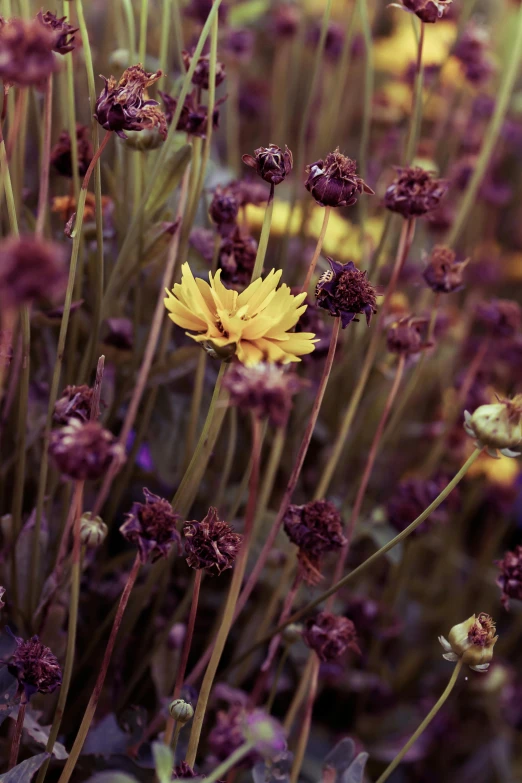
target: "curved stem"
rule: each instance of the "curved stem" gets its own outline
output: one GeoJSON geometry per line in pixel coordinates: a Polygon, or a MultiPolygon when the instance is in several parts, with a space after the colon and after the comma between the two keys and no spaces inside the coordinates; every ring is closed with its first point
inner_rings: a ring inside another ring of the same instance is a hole
{"type": "Polygon", "coordinates": [[[309,685],[304,710],[304,716],[295,753],[290,778],[290,783],[297,783],[304,758],[310,732],[312,718],[313,708],[317,692],[318,679],[320,663],[318,657],[314,654],[312,659],[309,685]]]}
{"type": "Polygon", "coordinates": [[[263,270],[263,266],[266,254],[271,226],[274,204],[274,196],[275,186],[271,182],[269,197],[265,211],[261,233],[260,237],[254,266],[251,279],[252,282],[259,278],[263,270]]]}
{"type": "Polygon", "coordinates": [[[331,211],[331,207],[326,207],[325,209],[322,226],[317,242],[316,247],[307,272],[306,277],[301,290],[303,292],[308,292],[311,279],[314,273],[317,262],[321,252],[326,232],[331,211]]]}
{"type": "Polygon", "coordinates": [[[439,711],[451,693],[456,682],[463,664],[462,659],[459,659],[455,666],[449,682],[444,692],[410,739],[404,746],[384,772],[378,779],[376,783],[384,783],[396,768],[409,750],[424,731],[439,711]]]}
{"type": "Polygon", "coordinates": [[[214,783],[217,781],[230,770],[254,748],[254,743],[250,742],[246,742],[238,748],[224,761],[207,776],[205,778],[206,783],[214,783]]]}

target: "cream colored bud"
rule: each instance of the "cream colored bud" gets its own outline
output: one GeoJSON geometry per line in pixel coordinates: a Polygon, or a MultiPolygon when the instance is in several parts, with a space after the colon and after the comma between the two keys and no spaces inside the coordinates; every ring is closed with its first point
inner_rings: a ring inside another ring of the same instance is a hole
{"type": "Polygon", "coordinates": [[[473,615],[467,620],[454,626],[449,633],[447,640],[440,636],[440,641],[445,651],[445,659],[454,661],[460,658],[466,664],[479,671],[486,671],[493,656],[493,649],[497,639],[495,623],[490,616],[485,613],[481,613],[477,616],[473,615]]]}
{"type": "Polygon", "coordinates": [[[139,152],[144,152],[158,148],[164,143],[164,138],[160,133],[157,127],[153,127],[138,131],[132,131],[126,130],[125,133],[127,137],[124,144],[128,149],[139,152]]]}
{"type": "Polygon", "coordinates": [[[99,516],[93,517],[91,512],[86,512],[81,516],[80,527],[80,539],[82,544],[89,548],[96,548],[100,546],[106,538],[108,530],[107,526],[99,516]]]}
{"type": "Polygon", "coordinates": [[[522,398],[518,395],[512,400],[507,400],[496,403],[481,406],[472,413],[465,412],[465,425],[466,432],[477,440],[478,445],[493,450],[508,450],[508,456],[517,456],[512,450],[519,446],[522,440],[522,398]]]}
{"type": "Polygon", "coordinates": [[[282,633],[283,640],[287,644],[292,644],[299,640],[302,636],[302,626],[297,624],[292,623],[285,628],[282,633]]]}
{"type": "Polygon", "coordinates": [[[194,711],[192,705],[182,699],[176,699],[169,704],[169,712],[172,718],[177,722],[183,725],[190,721],[194,715],[194,711]]]}

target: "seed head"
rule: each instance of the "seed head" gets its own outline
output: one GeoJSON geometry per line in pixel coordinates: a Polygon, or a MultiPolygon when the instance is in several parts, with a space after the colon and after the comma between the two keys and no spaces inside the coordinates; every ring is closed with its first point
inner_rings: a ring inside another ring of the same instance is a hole
{"type": "Polygon", "coordinates": [[[66,425],[53,431],[50,438],[49,452],[62,474],[73,480],[97,480],[104,474],[114,460],[121,464],[125,457],[124,449],[117,443],[113,434],[104,428],[96,421],[83,422],[80,418],[71,418],[66,425]]]}
{"type": "Polygon", "coordinates": [[[293,157],[291,152],[286,145],[284,151],[275,144],[269,144],[269,147],[260,147],[254,151],[254,156],[245,154],[242,157],[243,162],[248,166],[254,169],[259,176],[266,181],[274,185],[280,184],[292,170],[293,161],[293,157]]]}
{"type": "Polygon", "coordinates": [[[366,271],[362,272],[351,261],[343,265],[328,257],[326,257],[331,269],[320,277],[316,287],[316,299],[318,306],[326,310],[334,317],[340,317],[343,329],[354,320],[358,321],[356,315],[364,313],[368,326],[373,314],[377,313],[376,302],[377,291],[368,280],[366,271]]]}
{"type": "Polygon", "coordinates": [[[505,456],[514,457],[519,456],[520,452],[512,450],[520,445],[522,438],[522,395],[517,395],[511,400],[500,400],[496,403],[480,406],[471,415],[468,411],[464,412],[465,420],[464,427],[467,434],[475,440],[477,447],[486,449],[491,456],[498,457],[498,451],[505,456]]]}
{"type": "Polygon", "coordinates": [[[49,75],[57,70],[58,64],[53,52],[57,36],[37,19],[29,21],[24,21],[18,18],[12,18],[0,27],[0,79],[6,83],[22,87],[34,86],[38,88],[42,87],[49,75]]]}
{"type": "Polygon", "coordinates": [[[522,310],[520,306],[516,301],[505,299],[493,299],[486,303],[480,303],[477,307],[477,314],[479,318],[486,327],[493,338],[509,338],[513,337],[520,332],[522,324],[522,310]]]}
{"type": "Polygon", "coordinates": [[[55,39],[53,49],[58,54],[64,55],[72,51],[75,47],[75,34],[80,28],[75,28],[65,20],[68,18],[65,16],[58,18],[56,14],[49,11],[38,11],[37,18],[44,27],[52,33],[55,39]]]}
{"type": "Polygon", "coordinates": [[[181,538],[177,528],[180,516],[174,512],[170,503],[144,488],[145,503],[135,502],[124,523],[120,528],[120,532],[127,541],[138,546],[140,557],[143,563],[149,561],[154,562],[163,557],[167,557],[172,547],[176,546],[179,550],[181,546],[181,538]]]}
{"type": "Polygon", "coordinates": [[[85,384],[78,386],[68,386],[64,388],[62,395],[55,404],[53,420],[64,425],[68,423],[69,419],[74,418],[78,419],[83,422],[89,421],[93,397],[93,389],[85,384]]]}
{"type": "MultiPolygon", "coordinates": [[[[192,79],[193,84],[206,90],[209,90],[210,70],[210,55],[203,55],[198,60],[192,79]]],[[[217,88],[224,80],[226,76],[225,66],[217,60],[216,64],[215,85],[217,88]]],[[[189,52],[184,50],[182,54],[185,67],[188,72],[193,58],[194,52],[189,52]]]]}
{"type": "Polygon", "coordinates": [[[425,342],[423,338],[423,333],[427,324],[426,319],[416,318],[409,316],[400,319],[389,328],[387,334],[387,348],[392,353],[408,357],[419,353],[432,345],[432,342],[425,342]]]}
{"type": "Polygon", "coordinates": [[[447,190],[447,183],[443,180],[435,178],[432,173],[419,167],[396,167],[397,176],[385,192],[384,203],[389,210],[399,213],[406,219],[422,216],[432,211],[438,207],[447,190]]]}
{"type": "MultiPolygon", "coordinates": [[[[68,130],[63,130],[51,152],[51,162],[55,169],[60,175],[70,178],[73,176],[72,151],[71,139],[68,130]]],[[[86,125],[76,124],[76,142],[78,157],[78,173],[80,177],[84,176],[88,168],[93,156],[93,150],[90,138],[90,130],[86,125]]]]}
{"type": "Polygon", "coordinates": [[[495,563],[498,568],[500,573],[497,579],[497,585],[501,588],[502,592],[501,601],[505,609],[509,611],[509,599],[522,600],[522,546],[518,545],[515,550],[506,552],[504,558],[495,563]]]}
{"type": "Polygon", "coordinates": [[[479,672],[486,672],[493,657],[493,649],[498,638],[494,621],[487,613],[481,613],[477,616],[473,615],[466,621],[456,625],[451,629],[447,640],[442,636],[438,638],[445,652],[443,656],[446,660],[455,661],[460,659],[472,669],[479,672]]]}
{"type": "Polygon", "coordinates": [[[62,684],[62,673],[57,658],[48,647],[41,643],[38,636],[34,636],[26,641],[14,636],[17,646],[8,664],[8,671],[18,679],[20,687],[23,691],[27,700],[37,692],[44,694],[51,693],[62,684]]]}
{"type": "Polygon", "coordinates": [[[321,558],[326,554],[341,549],[347,542],[343,534],[343,528],[341,516],[335,505],[329,501],[323,500],[316,500],[301,506],[290,504],[284,516],[284,529],[289,538],[299,549],[298,557],[301,575],[308,583],[316,583],[320,577],[321,558]]]}
{"type": "Polygon", "coordinates": [[[80,522],[80,539],[82,544],[88,548],[95,549],[99,547],[104,541],[108,532],[108,528],[100,516],[93,516],[91,512],[83,512],[80,522]]]}
{"type": "Polygon", "coordinates": [[[292,398],[302,387],[303,383],[293,372],[284,369],[277,364],[260,363],[249,367],[237,364],[231,367],[224,380],[224,384],[230,393],[230,403],[247,412],[252,412],[257,418],[262,419],[268,418],[275,427],[282,427],[286,422],[292,406],[292,398]]]}
{"type": "Polygon", "coordinates": [[[352,621],[345,617],[335,615],[325,611],[307,621],[303,635],[304,642],[316,652],[321,661],[326,662],[337,660],[349,649],[355,652],[360,653],[357,641],[356,629],[352,621]]]}
{"type": "Polygon", "coordinates": [[[0,241],[0,303],[3,308],[15,308],[31,303],[35,300],[52,298],[63,291],[67,277],[64,248],[56,243],[25,236],[20,238],[10,237],[0,241]]]}
{"type": "MultiPolygon", "coordinates": [[[[190,135],[202,138],[206,138],[207,127],[208,107],[197,102],[196,97],[196,92],[194,91],[186,97],[176,128],[176,130],[185,132],[190,135]]],[[[178,99],[163,92],[159,91],[165,107],[165,114],[167,125],[172,124],[178,103],[178,99]]],[[[212,119],[213,127],[215,129],[219,127],[219,119],[220,113],[219,106],[224,102],[226,97],[216,101],[212,119]]]]}
{"type": "Polygon", "coordinates": [[[103,128],[109,131],[113,131],[123,139],[127,138],[124,131],[140,131],[144,129],[158,128],[164,140],[167,135],[167,125],[165,116],[159,107],[157,102],[148,98],[147,93],[147,88],[154,84],[161,76],[163,72],[147,73],[139,63],[126,69],[118,82],[112,75],[108,80],[104,76],[105,86],[96,103],[94,116],[103,128]]]}
{"type": "Polygon", "coordinates": [[[456,261],[456,253],[448,247],[439,245],[434,247],[429,257],[427,266],[423,273],[424,280],[431,289],[437,293],[449,293],[457,291],[463,288],[462,280],[464,271],[469,262],[469,258],[463,261],[456,261]]]}
{"type": "Polygon", "coordinates": [[[374,192],[356,173],[356,162],[340,153],[339,147],[333,152],[328,154],[325,159],[321,159],[307,166],[305,171],[308,175],[305,185],[306,189],[310,192],[318,204],[325,207],[338,207],[351,206],[355,204],[359,194],[364,193],[374,196],[374,192]]]}
{"type": "Polygon", "coordinates": [[[225,570],[232,567],[241,546],[241,536],[233,532],[232,528],[226,522],[219,520],[217,510],[211,507],[202,521],[186,521],[183,527],[183,534],[185,538],[185,547],[186,561],[190,568],[205,570],[210,576],[219,575],[225,570]]]}

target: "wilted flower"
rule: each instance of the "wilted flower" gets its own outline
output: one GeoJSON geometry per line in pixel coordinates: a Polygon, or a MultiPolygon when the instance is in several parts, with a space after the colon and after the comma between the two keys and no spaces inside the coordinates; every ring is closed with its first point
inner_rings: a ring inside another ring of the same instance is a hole
{"type": "Polygon", "coordinates": [[[274,364],[260,363],[253,366],[247,367],[237,364],[230,369],[224,379],[224,384],[229,391],[231,404],[237,406],[246,412],[251,412],[260,419],[268,418],[274,426],[283,426],[286,422],[292,406],[292,396],[302,388],[302,382],[293,372],[289,372],[274,364]]]}
{"type": "Polygon", "coordinates": [[[209,274],[210,284],[200,279],[196,281],[187,262],[182,267],[182,282],[174,286],[173,292],[167,291],[165,305],[169,311],[171,319],[178,325],[197,333],[188,335],[198,342],[205,344],[218,355],[229,357],[235,354],[241,363],[251,366],[263,361],[287,363],[300,360],[299,356],[313,352],[314,347],[313,333],[290,333],[307,306],[300,306],[307,294],[293,296],[285,283],[277,289],[282,272],[273,270],[262,280],[258,278],[240,294],[233,290],[225,288],[221,282],[219,269],[214,275],[209,274]]]}
{"type": "Polygon", "coordinates": [[[334,504],[326,500],[315,500],[300,506],[292,504],[289,505],[284,517],[284,529],[289,538],[299,549],[298,559],[301,566],[301,572],[306,581],[314,583],[320,575],[321,558],[326,554],[341,549],[347,542],[343,532],[343,527],[341,515],[334,504]]]}
{"type": "Polygon", "coordinates": [[[427,266],[423,273],[424,280],[431,289],[437,293],[449,293],[461,290],[463,286],[462,279],[464,271],[469,262],[469,258],[463,261],[456,261],[456,255],[454,251],[445,246],[438,245],[433,248],[428,259],[427,266]]]}
{"type": "Polygon", "coordinates": [[[480,613],[477,618],[474,614],[465,622],[455,625],[451,630],[447,639],[441,635],[438,639],[446,653],[442,655],[445,659],[453,662],[460,659],[472,669],[479,672],[486,672],[493,657],[493,649],[497,639],[495,623],[487,613],[480,613]]]}
{"type": "Polygon", "coordinates": [[[364,313],[368,326],[373,314],[377,313],[376,304],[376,288],[368,281],[366,271],[359,271],[352,261],[343,265],[328,257],[326,257],[331,269],[321,275],[317,284],[315,293],[318,306],[328,311],[332,316],[341,318],[343,329],[354,320],[358,321],[356,315],[364,313]]]}
{"type": "Polygon", "coordinates": [[[501,299],[494,299],[485,303],[480,303],[477,307],[477,315],[490,332],[492,337],[499,338],[509,338],[514,336],[521,330],[522,322],[522,310],[519,304],[515,300],[501,299]]]}
{"type": "Polygon", "coordinates": [[[390,352],[405,356],[411,356],[419,353],[432,345],[432,342],[426,342],[423,337],[423,333],[427,324],[426,319],[418,318],[412,316],[408,316],[400,319],[390,326],[387,333],[387,347],[390,352]]]}
{"type": "Polygon", "coordinates": [[[38,20],[24,21],[18,18],[13,18],[0,27],[0,77],[2,81],[22,87],[36,86],[41,88],[48,76],[57,70],[58,64],[53,52],[56,36],[38,20]]]}
{"type": "Polygon", "coordinates": [[[286,145],[284,151],[275,144],[269,144],[269,147],[260,147],[254,151],[254,156],[245,154],[242,157],[243,162],[248,166],[254,169],[261,178],[273,185],[280,184],[292,170],[293,160],[292,154],[286,145]]]}
{"type": "Polygon", "coordinates": [[[19,307],[32,302],[37,299],[52,298],[65,288],[67,277],[64,248],[58,244],[30,236],[16,237],[12,236],[0,241],[0,301],[3,308],[19,307]]]}
{"type": "Polygon", "coordinates": [[[177,530],[179,515],[174,512],[170,503],[144,488],[145,503],[134,502],[124,524],[120,528],[120,532],[127,541],[138,546],[141,559],[143,563],[150,559],[152,563],[162,557],[167,557],[173,545],[180,548],[181,544],[181,537],[177,530]]]}
{"type": "Polygon", "coordinates": [[[234,225],[238,214],[239,208],[238,201],[233,191],[230,187],[225,187],[217,186],[214,191],[213,197],[209,207],[209,215],[218,228],[218,231],[226,236],[230,233],[230,227],[234,225]],[[224,225],[224,231],[221,230],[224,225]]]}
{"type": "Polygon", "coordinates": [[[486,449],[491,456],[498,457],[498,451],[505,456],[512,457],[519,456],[520,452],[512,450],[522,442],[522,395],[517,395],[511,400],[500,400],[496,403],[480,406],[471,415],[468,411],[464,412],[465,420],[464,427],[467,434],[475,439],[477,447],[486,449]]]}
{"type": "Polygon", "coordinates": [[[63,475],[78,481],[99,479],[106,471],[115,459],[118,463],[124,460],[124,449],[117,443],[113,434],[95,421],[84,422],[77,418],[71,418],[65,426],[55,430],[51,434],[49,448],[49,452],[63,475]]]}
{"type": "Polygon", "coordinates": [[[108,79],[104,77],[105,86],[96,103],[95,110],[95,116],[100,125],[109,131],[113,131],[122,138],[126,139],[125,131],[139,131],[157,127],[164,139],[167,135],[167,126],[166,119],[157,102],[148,98],[146,90],[161,77],[162,72],[148,73],[139,64],[128,67],[118,81],[112,76],[108,79]]]}
{"type": "Polygon", "coordinates": [[[44,694],[51,693],[61,685],[62,679],[61,669],[56,657],[48,647],[41,643],[38,636],[34,636],[26,641],[18,637],[14,637],[17,646],[8,664],[8,671],[17,678],[27,700],[37,692],[44,694]]]}
{"type": "Polygon", "coordinates": [[[218,256],[218,267],[221,271],[222,281],[234,287],[244,287],[250,282],[256,258],[258,243],[251,235],[245,235],[237,225],[228,235],[224,237],[221,243],[218,256]]]}
{"type": "Polygon", "coordinates": [[[494,71],[494,66],[489,56],[490,42],[490,37],[487,29],[472,22],[467,25],[460,38],[457,42],[452,53],[460,62],[465,76],[471,84],[478,86],[487,80],[494,71]]]}
{"type": "Polygon", "coordinates": [[[356,173],[356,162],[340,153],[339,147],[333,152],[328,154],[325,159],[321,159],[307,166],[305,171],[308,175],[305,186],[315,199],[318,204],[325,207],[341,207],[354,205],[359,194],[364,192],[373,196],[374,192],[356,173]]]}
{"type": "MultiPolygon", "coordinates": [[[[69,131],[65,130],[61,132],[57,142],[51,152],[51,163],[60,175],[70,178],[73,176],[71,144],[71,140],[69,131]]],[[[93,156],[93,149],[90,137],[90,130],[87,126],[77,123],[76,128],[76,142],[78,157],[78,174],[82,178],[86,173],[93,156]]]]}
{"type": "Polygon", "coordinates": [[[53,419],[62,424],[67,424],[70,418],[75,418],[86,423],[90,418],[93,395],[93,389],[85,384],[78,386],[68,386],[64,388],[62,395],[55,404],[53,419]]]}
{"type": "MultiPolygon", "coordinates": [[[[198,60],[192,79],[192,83],[206,90],[209,90],[210,68],[210,55],[203,55],[198,60]]],[[[217,60],[216,64],[215,85],[217,88],[224,80],[226,76],[225,66],[217,60]]],[[[185,67],[188,72],[193,58],[194,53],[184,50],[182,54],[185,67]]]]}
{"type": "Polygon", "coordinates": [[[502,590],[501,602],[505,609],[509,611],[509,599],[522,600],[522,546],[518,545],[515,550],[506,552],[503,559],[495,562],[500,572],[497,580],[497,584],[502,590]]]}
{"type": "Polygon", "coordinates": [[[72,51],[75,47],[75,38],[74,34],[80,29],[74,27],[66,21],[67,17],[65,16],[58,18],[56,14],[49,11],[39,11],[36,18],[54,35],[54,43],[53,50],[59,54],[64,55],[72,51]]]}
{"type": "Polygon", "coordinates": [[[235,533],[228,523],[219,519],[216,509],[211,507],[202,521],[186,521],[183,527],[183,534],[185,538],[185,551],[187,564],[192,568],[199,570],[203,570],[210,575],[219,575],[225,570],[232,567],[239,551],[241,544],[242,537],[235,533]]]}
{"type": "Polygon", "coordinates": [[[420,20],[425,23],[434,23],[443,17],[450,7],[452,0],[401,0],[402,6],[396,3],[391,4],[396,7],[403,8],[417,15],[420,20]]]}
{"type": "MultiPolygon", "coordinates": [[[[208,107],[197,102],[196,92],[195,91],[187,95],[176,126],[176,130],[185,132],[190,135],[199,137],[206,138],[208,119],[208,107]]],[[[166,121],[169,126],[172,123],[179,99],[159,90],[159,93],[164,103],[166,121]]],[[[225,101],[225,97],[215,102],[212,120],[214,130],[219,127],[219,106],[225,101]]]]}
{"type": "Polygon", "coordinates": [[[285,750],[287,746],[283,728],[277,721],[261,709],[255,709],[245,715],[243,728],[245,740],[253,743],[256,750],[264,757],[271,758],[285,750]]]}
{"type": "Polygon", "coordinates": [[[419,167],[396,167],[397,175],[386,191],[384,198],[384,205],[392,211],[401,214],[404,218],[409,219],[421,216],[435,209],[440,203],[447,190],[447,183],[443,180],[435,178],[431,172],[419,167]]]}
{"type": "Polygon", "coordinates": [[[303,638],[307,645],[316,652],[321,661],[326,662],[335,661],[349,649],[355,652],[360,653],[357,641],[356,629],[352,621],[345,617],[335,615],[329,612],[324,611],[306,622],[303,638]]]}
{"type": "Polygon", "coordinates": [[[106,537],[109,529],[100,516],[93,516],[91,512],[84,512],[81,517],[80,524],[80,538],[82,545],[93,549],[98,548],[102,544],[106,537]]]}

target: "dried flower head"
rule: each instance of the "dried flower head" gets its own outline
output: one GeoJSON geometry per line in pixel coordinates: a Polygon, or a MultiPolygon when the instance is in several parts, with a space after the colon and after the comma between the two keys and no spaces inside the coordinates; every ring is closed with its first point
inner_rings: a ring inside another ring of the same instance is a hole
{"type": "Polygon", "coordinates": [[[71,418],[75,418],[86,423],[90,418],[90,414],[93,397],[93,389],[86,385],[75,386],[73,385],[64,388],[62,395],[55,404],[53,417],[55,421],[65,425],[71,418]]]}
{"type": "MultiPolygon", "coordinates": [[[[208,119],[208,106],[198,103],[195,90],[187,96],[181,111],[179,119],[176,126],[176,130],[185,132],[190,135],[202,138],[206,138],[208,119]]],[[[167,123],[170,126],[174,118],[178,103],[178,98],[169,95],[169,94],[159,91],[165,107],[165,115],[167,123]]],[[[213,128],[216,129],[219,127],[219,120],[220,112],[219,107],[227,98],[222,98],[215,103],[212,120],[213,128]]]]}
{"type": "Polygon", "coordinates": [[[79,29],[74,27],[66,21],[67,17],[65,16],[58,18],[56,14],[49,11],[38,11],[37,18],[43,26],[53,34],[55,40],[54,41],[53,51],[59,54],[64,55],[72,51],[75,47],[75,34],[79,29]]]}
{"type": "Polygon", "coordinates": [[[443,655],[445,659],[453,662],[460,659],[472,669],[479,672],[486,672],[493,657],[493,649],[498,638],[494,621],[487,613],[481,613],[477,616],[473,615],[465,622],[455,625],[451,630],[446,640],[444,636],[439,636],[439,641],[445,651],[443,655]]]}
{"type": "Polygon", "coordinates": [[[173,546],[181,548],[181,538],[177,528],[180,516],[174,512],[170,503],[166,500],[152,493],[148,489],[143,488],[145,503],[134,502],[130,512],[126,516],[126,520],[120,528],[120,532],[127,541],[138,546],[140,557],[143,563],[149,561],[154,562],[162,557],[167,557],[173,546]]]}
{"type": "Polygon", "coordinates": [[[245,154],[242,157],[243,162],[248,166],[254,169],[261,178],[273,185],[280,184],[292,170],[293,161],[293,157],[291,152],[286,145],[284,151],[278,146],[270,143],[268,147],[260,147],[254,151],[254,156],[245,154]]]}
{"type": "Polygon", "coordinates": [[[389,210],[401,214],[404,218],[409,219],[424,215],[438,207],[447,190],[447,184],[444,180],[434,177],[433,173],[419,167],[396,167],[397,175],[385,192],[384,203],[389,210]]]}
{"type": "Polygon", "coordinates": [[[477,315],[482,322],[494,338],[509,338],[513,337],[520,332],[522,324],[522,309],[516,301],[505,299],[494,299],[484,303],[480,303],[477,307],[477,315]]]}
{"type": "Polygon", "coordinates": [[[125,457],[124,449],[117,443],[113,434],[95,421],[84,422],[78,418],[71,418],[66,425],[53,431],[50,438],[49,452],[62,474],[73,480],[95,480],[100,478],[106,471],[113,461],[122,462],[125,457]]]}
{"type": "Polygon", "coordinates": [[[468,411],[464,412],[465,420],[464,427],[467,434],[474,439],[477,447],[486,449],[490,456],[497,458],[499,450],[503,456],[518,457],[521,452],[512,450],[519,446],[522,440],[522,395],[517,395],[511,400],[500,400],[496,403],[480,406],[471,415],[468,411]]]}
{"type": "Polygon", "coordinates": [[[226,37],[223,43],[225,52],[227,56],[228,60],[232,61],[236,66],[244,65],[252,58],[254,47],[254,36],[253,31],[247,28],[229,27],[226,37]]]}
{"type": "Polygon", "coordinates": [[[302,387],[303,383],[294,373],[274,364],[260,363],[254,366],[246,367],[236,363],[228,372],[223,382],[230,394],[230,403],[247,412],[251,412],[260,419],[268,418],[272,425],[278,427],[283,426],[286,422],[292,406],[292,398],[302,387]]]}
{"type": "Polygon", "coordinates": [[[364,193],[374,196],[374,192],[356,173],[356,162],[340,153],[339,147],[333,152],[328,154],[325,159],[321,159],[307,166],[305,171],[308,175],[305,186],[319,205],[326,207],[338,207],[351,206],[355,204],[359,194],[364,193]]]}
{"type": "Polygon", "coordinates": [[[522,600],[522,546],[518,545],[515,550],[506,552],[503,559],[495,562],[500,572],[497,581],[497,585],[502,589],[501,602],[505,609],[509,610],[509,599],[522,600]]]}
{"type": "MultiPolygon", "coordinates": [[[[210,70],[210,55],[203,55],[198,60],[192,79],[193,84],[206,90],[209,90],[210,70]]],[[[216,61],[215,86],[218,87],[224,80],[226,76],[225,66],[220,61],[216,61]]],[[[189,70],[194,55],[194,51],[190,52],[185,50],[182,53],[183,61],[186,70],[189,70]]]]}
{"type": "Polygon", "coordinates": [[[230,183],[228,187],[234,195],[238,203],[238,207],[243,207],[249,204],[260,206],[266,203],[269,197],[269,191],[263,183],[258,180],[247,179],[245,180],[238,180],[230,183]]]}
{"type": "Polygon", "coordinates": [[[321,661],[328,662],[337,660],[349,649],[355,652],[360,653],[357,641],[356,629],[352,621],[345,617],[335,615],[329,612],[324,611],[306,622],[303,637],[306,644],[317,654],[321,661]]]}
{"type": "Polygon", "coordinates": [[[217,226],[221,234],[221,226],[226,226],[225,236],[230,233],[229,227],[234,224],[238,215],[239,205],[237,198],[232,189],[228,187],[217,186],[214,191],[213,197],[209,207],[209,214],[212,220],[217,226]]]}
{"type": "MultiPolygon", "coordinates": [[[[61,132],[57,142],[51,152],[51,162],[57,172],[61,175],[70,178],[73,176],[72,149],[71,139],[68,131],[65,130],[61,132]]],[[[88,168],[93,156],[93,149],[90,137],[90,129],[86,126],[78,123],[76,126],[76,142],[78,158],[78,173],[80,177],[84,176],[88,168]]]]}
{"type": "Polygon", "coordinates": [[[122,138],[126,139],[125,131],[140,131],[144,129],[157,128],[164,139],[167,135],[167,124],[166,119],[157,102],[148,98],[147,93],[147,88],[154,84],[161,76],[163,72],[148,73],[139,64],[128,67],[118,81],[112,76],[107,80],[104,76],[105,86],[96,103],[94,115],[102,127],[109,131],[113,131],[122,138]]]}
{"type": "Polygon", "coordinates": [[[5,83],[13,84],[20,87],[42,87],[49,75],[57,70],[58,64],[53,52],[56,40],[56,36],[38,20],[24,21],[18,18],[12,18],[0,27],[0,79],[5,83]]]}
{"type": "Polygon", "coordinates": [[[234,532],[232,528],[225,521],[219,520],[217,510],[211,507],[202,521],[186,521],[183,527],[183,532],[185,539],[185,551],[187,564],[192,568],[199,570],[203,570],[211,576],[219,575],[225,570],[232,567],[241,546],[242,537],[234,532]]]}
{"type": "Polygon", "coordinates": [[[228,235],[224,237],[221,243],[218,256],[218,267],[221,271],[222,281],[235,288],[243,288],[250,282],[256,258],[258,243],[252,236],[244,234],[238,225],[228,235]]]}
{"type": "Polygon", "coordinates": [[[26,641],[18,637],[14,637],[17,646],[8,664],[8,669],[11,674],[18,679],[19,684],[24,693],[27,700],[37,692],[44,694],[51,693],[61,685],[62,679],[62,674],[57,658],[48,647],[41,643],[38,636],[34,636],[26,641]]]}
{"type": "Polygon", "coordinates": [[[425,23],[435,23],[445,15],[451,5],[452,0],[401,0],[402,6],[396,3],[390,4],[396,7],[402,8],[418,16],[421,21],[425,23]]]}
{"type": "Polygon", "coordinates": [[[495,68],[490,56],[491,45],[489,31],[484,27],[473,22],[469,22],[455,46],[452,53],[459,61],[466,79],[474,86],[482,86],[494,72],[495,68]]]}
{"type": "Polygon", "coordinates": [[[428,262],[423,274],[424,279],[428,286],[436,293],[449,293],[461,290],[463,286],[462,280],[464,271],[469,262],[469,258],[463,261],[457,261],[455,252],[446,246],[438,245],[433,248],[428,260],[428,262]]]}
{"type": "Polygon", "coordinates": [[[320,578],[321,559],[325,554],[341,549],[347,542],[343,532],[342,518],[337,508],[332,502],[325,500],[315,500],[300,506],[292,504],[289,505],[284,517],[284,529],[288,537],[299,549],[298,557],[301,575],[308,583],[316,583],[320,578]]]}
{"type": "Polygon", "coordinates": [[[411,356],[419,353],[432,345],[432,342],[426,342],[423,336],[425,332],[427,324],[427,320],[422,318],[416,318],[412,316],[407,316],[400,319],[390,326],[387,332],[387,347],[390,352],[404,356],[411,356]]]}
{"type": "Polygon", "coordinates": [[[84,512],[81,517],[80,524],[80,539],[82,544],[88,548],[93,549],[98,548],[104,541],[108,532],[108,528],[100,516],[95,516],[90,512],[84,512]]]}
{"type": "Polygon", "coordinates": [[[64,290],[67,278],[64,249],[60,244],[29,236],[9,237],[0,242],[0,301],[3,308],[19,307],[39,299],[52,298],[64,290]]]}
{"type": "Polygon", "coordinates": [[[328,311],[332,316],[341,318],[343,329],[354,320],[358,321],[356,315],[364,313],[368,326],[373,314],[377,313],[376,302],[377,291],[368,280],[366,271],[359,271],[352,261],[343,265],[328,257],[326,257],[331,269],[321,275],[317,284],[315,293],[318,306],[328,311]]]}
{"type": "Polygon", "coordinates": [[[286,363],[300,361],[299,357],[312,352],[314,348],[313,333],[290,333],[307,306],[301,306],[306,294],[293,296],[288,286],[284,285],[277,289],[282,272],[273,270],[262,280],[258,278],[241,293],[224,287],[220,279],[221,271],[209,275],[210,285],[201,279],[195,280],[187,263],[182,266],[182,282],[174,286],[173,292],[167,291],[165,305],[170,313],[170,318],[178,325],[197,334],[189,334],[195,341],[205,344],[217,355],[226,358],[235,354],[241,363],[251,366],[263,361],[286,363]]]}

